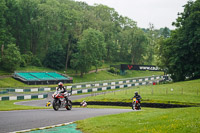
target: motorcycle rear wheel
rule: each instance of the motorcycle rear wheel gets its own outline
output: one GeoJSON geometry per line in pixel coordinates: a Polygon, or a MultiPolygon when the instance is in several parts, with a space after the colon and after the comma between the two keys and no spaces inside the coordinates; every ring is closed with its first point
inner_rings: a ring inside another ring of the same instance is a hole
{"type": "Polygon", "coordinates": [[[53,103],[53,109],[56,111],[58,111],[60,106],[58,102],[56,101],[58,100],[54,100],[53,103]]]}
{"type": "Polygon", "coordinates": [[[71,100],[68,100],[68,102],[66,106],[67,111],[68,110],[71,110],[72,108],[72,104],[71,100]]]}

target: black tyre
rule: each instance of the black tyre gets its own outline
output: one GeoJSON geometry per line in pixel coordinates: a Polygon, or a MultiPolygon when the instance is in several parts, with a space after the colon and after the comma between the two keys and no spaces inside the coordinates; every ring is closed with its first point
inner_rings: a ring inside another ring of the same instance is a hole
{"type": "Polygon", "coordinates": [[[139,102],[138,106],[138,110],[141,110],[141,106],[139,102]]]}
{"type": "Polygon", "coordinates": [[[54,100],[53,103],[53,108],[56,112],[57,110],[58,112],[60,105],[58,100],[54,100]]]}
{"type": "Polygon", "coordinates": [[[132,109],[135,110],[135,103],[132,103],[132,109]]]}
{"type": "Polygon", "coordinates": [[[71,100],[68,100],[68,102],[66,106],[67,111],[68,110],[71,110],[72,108],[72,104],[71,100]]]}

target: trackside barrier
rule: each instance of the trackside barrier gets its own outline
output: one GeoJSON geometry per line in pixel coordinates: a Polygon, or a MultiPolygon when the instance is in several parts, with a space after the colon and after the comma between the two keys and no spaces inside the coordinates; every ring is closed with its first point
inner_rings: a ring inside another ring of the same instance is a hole
{"type": "Polygon", "coordinates": [[[24,89],[6,89],[8,94],[8,92],[33,92],[46,91],[53,91],[57,89],[54,87],[52,88],[38,88],[24,89]]]}
{"type": "MultiPolygon", "coordinates": [[[[66,89],[75,88],[82,89],[80,88],[91,87],[96,87],[98,88],[100,86],[109,86],[121,84],[132,83],[138,82],[149,81],[157,80],[162,79],[163,81],[163,76],[153,76],[153,77],[137,78],[132,79],[122,80],[115,82],[111,81],[113,82],[101,83],[95,83],[95,84],[93,83],[80,85],[76,85],[66,86],[66,89]]],[[[54,87],[52,88],[38,88],[22,89],[6,89],[6,91],[0,93],[0,94],[4,94],[10,92],[32,92],[47,91],[55,91],[56,88],[54,87]]],[[[137,87],[137,84],[136,85],[137,87]]]]}
{"type": "Polygon", "coordinates": [[[148,77],[140,78],[142,77],[138,78],[134,78],[124,79],[126,80],[122,79],[121,80],[114,82],[116,81],[108,81],[110,80],[106,81],[102,81],[102,83],[87,83],[89,84],[85,83],[87,84],[78,85],[66,86],[67,90],[68,89],[72,88],[70,87],[74,88],[78,88],[91,87],[96,86],[94,87],[103,86],[112,85],[119,84],[132,83],[136,82],[149,81],[154,80],[163,79],[164,76],[150,76],[152,77],[148,77]]]}
{"type": "MultiPolygon", "coordinates": [[[[146,78],[136,79],[120,81],[116,82],[104,83],[99,83],[102,85],[109,85],[105,87],[97,87],[100,85],[94,85],[94,88],[85,89],[77,90],[72,91],[72,95],[75,94],[87,93],[101,91],[113,89],[125,88],[127,87],[138,86],[151,84],[158,83],[162,81],[163,81],[163,76],[158,76],[154,77],[149,77],[148,79],[146,78]]],[[[47,98],[48,96],[48,94],[41,95],[37,94],[39,95],[33,95],[15,96],[6,96],[0,97],[0,101],[7,100],[21,100],[25,99],[42,98],[47,98]]],[[[56,89],[55,87],[53,88],[42,88],[24,89],[7,89],[7,91],[14,92],[29,92],[46,91],[52,91],[56,89]]],[[[73,87],[76,88],[75,86],[66,86],[69,88],[73,87]]],[[[78,85],[78,88],[81,88],[82,86],[83,85],[78,85]]],[[[89,85],[84,85],[87,86],[89,87],[89,85]]]]}
{"type": "MultiPolygon", "coordinates": [[[[100,91],[115,89],[130,87],[135,86],[145,85],[152,84],[156,82],[158,83],[162,80],[155,80],[157,81],[143,82],[139,83],[135,83],[129,84],[131,83],[121,85],[109,86],[105,87],[93,88],[78,90],[76,90],[72,91],[72,95],[75,94],[88,93],[100,91]]],[[[11,100],[19,100],[30,99],[43,98],[47,98],[48,96],[48,94],[41,94],[43,95],[39,94],[41,95],[37,94],[39,95],[31,95],[15,96],[8,96],[0,97],[0,101],[11,100]]],[[[29,93],[31,91],[30,89],[29,93]]]]}
{"type": "Polygon", "coordinates": [[[104,87],[96,87],[87,89],[77,90],[72,91],[72,95],[75,94],[88,93],[92,92],[103,91],[107,90],[116,89],[130,87],[145,85],[147,85],[151,84],[151,85],[156,82],[157,83],[158,83],[163,80],[156,80],[154,81],[150,81],[148,82],[146,81],[138,83],[137,82],[135,83],[131,83],[120,85],[116,85],[104,87]]]}
{"type": "Polygon", "coordinates": [[[11,100],[20,100],[33,99],[46,98],[48,97],[48,94],[40,94],[36,95],[30,95],[16,96],[6,96],[0,97],[0,101],[11,100]]]}

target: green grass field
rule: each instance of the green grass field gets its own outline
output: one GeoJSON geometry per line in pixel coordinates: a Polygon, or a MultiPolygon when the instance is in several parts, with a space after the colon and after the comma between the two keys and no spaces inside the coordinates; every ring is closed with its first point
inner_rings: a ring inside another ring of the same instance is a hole
{"type": "MultiPolygon", "coordinates": [[[[118,75],[110,73],[106,71],[101,71],[97,73],[92,73],[84,75],[83,79],[82,77],[81,79],[80,75],[73,75],[73,81],[74,83],[89,82],[99,81],[106,80],[122,79],[123,78],[140,77],[156,75],[163,75],[163,72],[144,71],[129,71],[128,70],[127,75],[121,76],[123,75],[118,75]]],[[[0,88],[5,88],[22,87],[54,87],[58,85],[27,85],[19,81],[18,81],[11,77],[8,77],[4,78],[0,78],[0,88]]],[[[27,67],[29,68],[24,68],[24,71],[30,70],[31,71],[43,71],[43,69],[41,68],[35,67],[31,68],[27,67]]],[[[47,71],[48,71],[48,69],[44,69],[47,71]]],[[[67,85],[66,83],[65,85],[67,85]]]]}
{"type": "Polygon", "coordinates": [[[135,111],[127,113],[118,114],[105,116],[96,117],[83,120],[75,122],[78,124],[77,128],[84,132],[89,133],[112,133],[110,132],[117,133],[134,133],[132,132],[139,133],[186,133],[199,133],[200,131],[200,107],[194,107],[190,108],[185,108],[163,109],[143,108],[142,111],[135,111]]]}
{"type": "Polygon", "coordinates": [[[84,75],[84,77],[82,78],[78,75],[74,75],[73,78],[74,82],[77,83],[83,82],[96,81],[108,80],[121,79],[126,78],[141,77],[156,75],[161,75],[165,74],[163,72],[147,71],[127,71],[127,74],[125,75],[121,75],[113,74],[109,72],[105,71],[101,71],[97,73],[92,73],[84,75]]]}
{"type": "Polygon", "coordinates": [[[181,104],[192,105],[196,105],[200,106],[200,79],[196,80],[193,80],[189,81],[181,82],[166,84],[154,85],[156,86],[151,85],[147,86],[133,87],[130,89],[126,89],[125,87],[123,91],[114,92],[112,93],[108,93],[104,95],[100,95],[86,98],[78,100],[79,101],[85,100],[86,101],[102,101],[125,102],[131,102],[131,100],[130,100],[134,95],[135,91],[138,91],[139,93],[142,97],[142,102],[151,103],[162,103],[181,104]]]}
{"type": "MultiPolygon", "coordinates": [[[[130,98],[133,96],[135,91],[141,92],[140,93],[143,98],[141,102],[163,103],[186,104],[198,106],[199,107],[180,108],[166,109],[148,108],[144,108],[140,111],[135,111],[127,113],[117,114],[113,115],[103,116],[77,121],[78,126],[77,128],[84,132],[91,133],[111,133],[109,132],[118,133],[134,133],[132,132],[141,133],[145,132],[150,133],[158,132],[161,133],[189,133],[187,132],[194,133],[200,133],[200,96],[198,91],[200,91],[200,79],[196,80],[166,84],[151,86],[146,86],[136,87],[122,91],[118,92],[108,93],[104,95],[100,95],[86,98],[83,100],[90,101],[118,101],[131,102],[130,98]]],[[[79,100],[82,101],[83,99],[79,100]]]]}
{"type": "MultiPolygon", "coordinates": [[[[78,127],[81,131],[89,133],[111,133],[109,132],[118,133],[132,133],[134,132],[141,133],[145,132],[150,133],[156,132],[163,133],[161,132],[172,133],[196,133],[200,132],[200,79],[189,81],[157,85],[153,86],[151,85],[147,86],[133,87],[128,89],[124,87],[124,90],[117,92],[107,93],[103,95],[94,96],[78,100],[76,101],[83,101],[81,100],[92,101],[107,101],[114,102],[118,101],[123,102],[131,102],[130,98],[132,98],[136,90],[143,97],[142,102],[161,103],[183,104],[192,105],[198,106],[199,107],[181,108],[166,109],[148,108],[144,108],[143,106],[141,111],[134,111],[127,113],[103,116],[96,117],[83,120],[77,121],[78,127]]],[[[105,71],[84,75],[84,80],[78,76],[74,76],[74,81],[78,83],[79,82],[83,82],[103,80],[118,79],[133,77],[138,77],[156,75],[162,75],[162,73],[155,73],[147,71],[138,72],[136,71],[128,71],[128,74],[125,76],[115,75],[105,71]]],[[[0,101],[0,110],[14,110],[37,109],[45,109],[45,107],[36,107],[16,105],[12,104],[18,101],[0,101]]],[[[13,78],[4,78],[0,80],[0,86],[10,86],[27,87],[28,85],[21,84],[21,82],[16,83],[13,78]]],[[[87,106],[94,108],[111,108],[107,106],[105,106],[87,106]]],[[[131,107],[116,107],[116,106],[112,108],[122,108],[131,109],[131,107]]],[[[35,68],[36,70],[39,68],[35,68]]]]}
{"type": "MultiPolygon", "coordinates": [[[[127,113],[103,116],[96,117],[83,120],[77,121],[77,128],[83,132],[92,133],[108,133],[112,132],[117,133],[130,133],[134,132],[141,133],[145,132],[150,133],[156,132],[163,133],[172,133],[196,133],[200,132],[200,107],[190,107],[188,108],[178,108],[168,109],[148,108],[144,108],[140,111],[134,111],[127,113]]],[[[142,102],[153,102],[186,104],[195,105],[199,106],[200,102],[200,97],[199,93],[200,85],[200,79],[196,80],[181,82],[151,86],[146,86],[134,87],[130,89],[125,89],[119,92],[108,93],[104,95],[92,96],[93,97],[84,98],[84,100],[89,101],[118,101],[131,102],[130,98],[133,96],[135,91],[139,91],[143,98],[142,102]]],[[[34,109],[45,109],[45,107],[36,107],[13,105],[13,103],[17,101],[0,101],[0,110],[11,110],[34,109]]],[[[90,106],[97,108],[109,108],[111,107],[90,106]]],[[[130,109],[131,111],[131,107],[121,107],[123,108],[130,109]]],[[[116,106],[112,108],[122,108],[116,106]]],[[[78,101],[82,101],[82,99],[78,101]]]]}
{"type": "Polygon", "coordinates": [[[18,105],[14,104],[15,102],[24,101],[31,101],[29,100],[15,100],[11,101],[0,101],[0,111],[4,111],[19,110],[25,110],[38,109],[42,109],[53,108],[51,107],[38,107],[30,106],[18,105]]]}

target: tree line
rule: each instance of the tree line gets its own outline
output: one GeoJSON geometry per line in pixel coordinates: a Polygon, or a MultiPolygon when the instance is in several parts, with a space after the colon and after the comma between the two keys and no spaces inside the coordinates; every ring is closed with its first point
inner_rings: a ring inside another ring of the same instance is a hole
{"type": "Polygon", "coordinates": [[[178,13],[178,16],[176,20],[173,24],[176,28],[176,29],[171,32],[171,37],[167,39],[160,39],[158,47],[159,48],[158,53],[159,66],[166,69],[167,73],[171,74],[174,81],[182,81],[186,79],[187,78],[191,79],[195,79],[200,78],[200,24],[200,0],[195,0],[197,1],[190,1],[185,5],[184,6],[184,10],[182,13],[178,13]]]}
{"type": "Polygon", "coordinates": [[[6,69],[13,71],[18,66],[36,65],[41,67],[41,65],[55,69],[65,69],[67,72],[67,68],[70,67],[79,71],[83,74],[89,70],[91,66],[95,66],[97,70],[103,61],[114,62],[118,61],[129,62],[133,64],[137,64],[152,63],[154,54],[152,54],[153,48],[152,50],[153,41],[152,36],[147,30],[145,31],[137,27],[136,22],[127,17],[124,17],[120,15],[112,8],[102,5],[89,6],[89,5],[83,2],[77,2],[70,0],[2,0],[0,4],[1,6],[1,14],[0,40],[1,52],[1,66],[6,69]],[[6,49],[19,50],[14,57],[12,52],[10,52],[12,58],[11,62],[6,62],[8,53],[6,53],[6,49]],[[9,65],[15,60],[14,65],[9,65]],[[16,49],[14,45],[18,46],[16,49]],[[12,69],[7,66],[13,67],[12,69]]]}
{"type": "MultiPolygon", "coordinates": [[[[183,58],[178,55],[190,57],[195,53],[195,57],[197,57],[199,52],[195,51],[199,48],[197,44],[199,41],[195,41],[191,42],[188,34],[193,35],[199,33],[199,25],[192,27],[193,32],[189,26],[185,27],[185,23],[192,23],[191,26],[196,22],[197,24],[198,17],[194,17],[193,13],[194,12],[199,10],[198,6],[199,0],[192,2],[188,2],[183,13],[178,15],[177,22],[174,22],[178,29],[171,31],[167,27],[156,30],[151,23],[147,29],[137,27],[137,23],[131,19],[118,14],[114,9],[104,5],[97,5],[91,6],[83,2],[76,2],[72,0],[0,0],[0,40],[1,54],[0,59],[1,69],[4,69],[8,71],[13,71],[19,66],[24,67],[28,65],[43,66],[58,70],[71,68],[81,73],[81,76],[89,71],[93,65],[96,69],[104,62],[126,62],[132,64],[141,64],[156,65],[156,63],[179,80],[184,80],[176,77],[180,73],[186,76],[196,75],[194,71],[199,71],[198,67],[191,66],[200,59],[190,61],[190,65],[183,69],[183,66],[180,66],[180,62],[188,63],[183,58]],[[190,53],[184,54],[192,44],[190,43],[196,43],[190,53]],[[189,20],[190,14],[193,16],[191,21],[189,20]],[[185,75],[185,69],[190,69],[187,73],[185,75]],[[184,43],[184,50],[180,50],[183,45],[184,43]],[[187,36],[187,40],[182,38],[187,36]],[[189,9],[194,7],[196,10],[189,9]],[[180,71],[179,73],[177,70],[177,66],[180,71]]],[[[195,16],[199,16],[197,12],[195,16]]]]}

